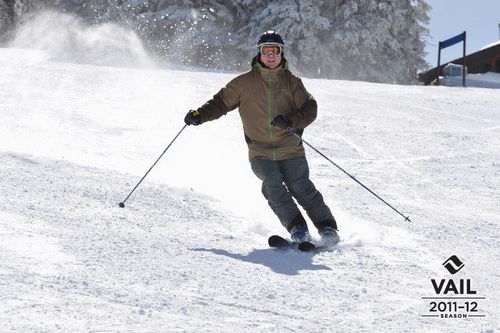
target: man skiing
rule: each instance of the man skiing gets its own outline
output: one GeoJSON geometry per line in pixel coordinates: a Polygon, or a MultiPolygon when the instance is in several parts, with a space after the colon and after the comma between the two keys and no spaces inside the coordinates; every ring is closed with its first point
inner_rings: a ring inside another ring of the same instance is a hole
{"type": "Polygon", "coordinates": [[[185,124],[190,125],[199,125],[205,122],[217,119],[238,107],[243,124],[245,139],[249,148],[249,157],[252,170],[262,182],[262,192],[268,203],[283,225],[290,233],[293,242],[302,242],[311,240],[307,225],[293,198],[304,208],[323,239],[333,243],[339,241],[337,224],[329,208],[325,203],[321,194],[309,179],[309,170],[302,142],[289,132],[289,128],[301,135],[306,127],[315,120],[317,113],[317,103],[304,86],[301,79],[289,72],[284,54],[284,42],[281,36],[273,31],[266,31],[258,40],[258,52],[252,61],[252,69],[232,80],[206,103],[196,110],[190,110],[185,117],[185,124]]]}

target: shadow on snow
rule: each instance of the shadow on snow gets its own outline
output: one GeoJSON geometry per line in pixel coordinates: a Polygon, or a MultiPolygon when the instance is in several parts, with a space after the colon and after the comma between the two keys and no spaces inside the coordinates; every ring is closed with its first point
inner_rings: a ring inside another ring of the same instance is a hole
{"type": "Polygon", "coordinates": [[[297,275],[302,271],[331,270],[328,266],[315,264],[311,261],[315,254],[311,253],[305,253],[292,250],[260,249],[255,249],[246,255],[232,253],[226,250],[218,249],[192,248],[191,251],[204,252],[210,252],[214,254],[228,257],[237,260],[265,266],[269,268],[276,273],[288,275],[292,276],[297,275]]]}

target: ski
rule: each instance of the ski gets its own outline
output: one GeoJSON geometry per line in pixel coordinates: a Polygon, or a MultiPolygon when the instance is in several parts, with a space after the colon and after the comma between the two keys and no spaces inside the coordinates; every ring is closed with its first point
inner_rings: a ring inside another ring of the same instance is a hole
{"type": "Polygon", "coordinates": [[[304,252],[318,252],[327,249],[331,249],[338,245],[340,243],[335,241],[334,242],[327,240],[323,239],[318,241],[312,242],[307,241],[299,243],[298,246],[298,250],[304,252]]]}
{"type": "Polygon", "coordinates": [[[268,243],[270,247],[274,248],[285,249],[289,249],[294,248],[302,252],[311,252],[317,250],[334,246],[338,244],[338,242],[333,242],[323,241],[318,243],[314,243],[310,241],[306,241],[295,243],[281,236],[277,235],[273,235],[268,238],[268,243]]]}
{"type": "Polygon", "coordinates": [[[303,241],[305,242],[300,242],[298,245],[298,250],[304,252],[309,252],[314,250],[318,248],[318,246],[317,245],[313,243],[308,241],[303,241]]]}
{"type": "Polygon", "coordinates": [[[275,248],[287,248],[291,247],[293,243],[290,241],[278,235],[273,235],[268,238],[268,243],[270,247],[275,248]]]}
{"type": "Polygon", "coordinates": [[[307,241],[302,242],[298,243],[291,242],[291,241],[281,236],[277,235],[273,235],[268,238],[268,243],[270,247],[275,248],[279,248],[283,249],[294,248],[296,247],[299,251],[304,252],[308,252],[313,250],[317,248],[317,246],[311,242],[307,241]]]}

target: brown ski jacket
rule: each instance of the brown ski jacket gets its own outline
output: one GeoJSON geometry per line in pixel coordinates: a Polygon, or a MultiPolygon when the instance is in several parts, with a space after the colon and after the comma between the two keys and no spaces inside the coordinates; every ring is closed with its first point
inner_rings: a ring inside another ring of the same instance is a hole
{"type": "Polygon", "coordinates": [[[215,120],[238,107],[242,119],[245,138],[249,148],[249,160],[257,158],[275,160],[281,160],[306,155],[301,141],[287,131],[276,128],[270,124],[273,118],[281,114],[286,115],[291,121],[293,129],[301,135],[304,128],[315,120],[317,113],[317,104],[313,97],[305,88],[300,78],[292,74],[287,68],[285,59],[283,57],[282,65],[274,69],[264,68],[255,57],[252,62],[252,70],[233,79],[210,100],[197,110],[201,115],[201,122],[215,120]]]}

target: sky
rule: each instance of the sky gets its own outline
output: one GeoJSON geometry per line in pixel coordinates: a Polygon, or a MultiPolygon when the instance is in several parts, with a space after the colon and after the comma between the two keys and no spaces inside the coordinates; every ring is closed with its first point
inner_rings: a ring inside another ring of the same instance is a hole
{"type": "MultiPolygon", "coordinates": [[[[433,7],[429,13],[430,19],[429,28],[431,36],[427,40],[426,53],[426,61],[433,67],[437,66],[438,43],[461,33],[467,31],[466,48],[466,53],[470,54],[480,50],[483,47],[499,40],[500,8],[500,0],[427,0],[427,3],[433,7]]],[[[441,51],[441,63],[453,60],[462,56],[462,42],[441,51]]]]}

